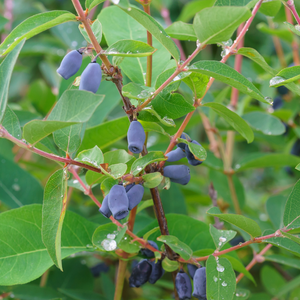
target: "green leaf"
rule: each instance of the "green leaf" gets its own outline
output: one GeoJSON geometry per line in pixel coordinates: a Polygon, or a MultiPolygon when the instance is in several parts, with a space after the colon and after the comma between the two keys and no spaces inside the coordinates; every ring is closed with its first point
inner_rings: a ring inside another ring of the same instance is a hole
{"type": "MultiPolygon", "coordinates": [[[[159,122],[160,122],[164,125],[170,127],[174,127],[176,126],[174,120],[165,116],[163,118],[151,107],[153,106],[148,106],[150,107],[146,107],[140,112],[139,116],[139,120],[140,119],[144,120],[144,117],[141,117],[146,115],[142,115],[143,113],[150,114],[156,118],[157,118],[159,122]]],[[[147,117],[146,120],[147,122],[147,117]]],[[[152,119],[151,121],[153,122],[152,119]]]]}
{"type": "Polygon", "coordinates": [[[284,295],[288,293],[293,290],[294,292],[296,289],[296,293],[298,292],[297,289],[297,287],[299,291],[300,277],[300,276],[297,276],[290,281],[283,285],[278,291],[276,297],[279,297],[284,295]]]}
{"type": "Polygon", "coordinates": [[[14,137],[18,139],[21,139],[22,134],[20,124],[17,116],[9,106],[7,106],[6,109],[4,117],[2,122],[2,126],[14,137]]]}
{"type": "Polygon", "coordinates": [[[219,230],[215,228],[212,224],[209,225],[210,229],[210,233],[212,237],[216,247],[216,249],[220,250],[222,247],[236,236],[237,232],[232,230],[219,230]]]}
{"type": "Polygon", "coordinates": [[[274,35],[280,38],[289,43],[293,43],[292,42],[294,38],[293,34],[287,29],[285,28],[278,28],[274,29],[269,27],[266,23],[260,23],[256,26],[258,30],[262,32],[273,36],[274,35]]]}
{"type": "Polygon", "coordinates": [[[197,13],[194,19],[194,29],[199,41],[203,44],[209,44],[220,43],[226,41],[231,38],[234,32],[241,23],[245,21],[251,17],[251,13],[247,7],[238,7],[232,6],[230,7],[212,7],[206,8],[197,13]],[[218,20],[217,22],[214,20],[218,20]],[[226,18],[223,17],[226,16],[226,18]]]}
{"type": "Polygon", "coordinates": [[[116,237],[118,232],[118,226],[112,223],[108,223],[100,226],[96,229],[93,235],[92,241],[94,246],[103,251],[112,251],[116,249],[117,247],[116,237]]]}
{"type": "Polygon", "coordinates": [[[109,192],[110,190],[114,185],[118,184],[118,180],[114,179],[110,177],[111,178],[107,178],[103,181],[102,181],[101,185],[101,189],[104,193],[105,197],[109,192]]]}
{"type": "Polygon", "coordinates": [[[58,130],[64,128],[68,127],[77,123],[78,122],[58,121],[47,121],[37,120],[33,120],[25,124],[25,125],[23,129],[23,136],[25,140],[29,143],[33,145],[41,140],[53,132],[58,130]]]}
{"type": "Polygon", "coordinates": [[[286,283],[286,281],[276,269],[270,266],[266,265],[261,269],[261,273],[260,275],[262,284],[266,291],[267,291],[272,295],[277,297],[279,291],[286,283]]]}
{"type": "MultiPolygon", "coordinates": [[[[95,36],[98,43],[100,44],[102,37],[102,26],[98,19],[97,19],[92,23],[91,28],[95,36]]],[[[81,33],[87,42],[91,44],[90,38],[89,37],[84,27],[83,28],[81,24],[78,27],[81,33]]]]}
{"type": "Polygon", "coordinates": [[[207,288],[207,299],[221,300],[222,299],[231,300],[233,299],[236,287],[236,281],[235,274],[231,265],[229,261],[225,258],[221,257],[216,260],[215,256],[210,255],[208,259],[206,264],[207,288]]]}
{"type": "Polygon", "coordinates": [[[192,65],[189,69],[190,71],[207,75],[223,82],[254,98],[262,102],[270,104],[269,98],[265,99],[258,89],[248,80],[245,77],[229,66],[217,61],[207,61],[203,60],[205,61],[200,61],[192,65]]]}
{"type": "Polygon", "coordinates": [[[205,161],[205,160],[207,156],[206,150],[200,145],[198,145],[181,138],[178,138],[177,140],[182,143],[184,143],[188,145],[190,152],[194,155],[195,159],[199,160],[200,161],[205,161]]]}
{"type": "Polygon", "coordinates": [[[76,16],[68,11],[49,11],[32,16],[28,18],[16,27],[10,33],[0,46],[0,55],[4,55],[14,49],[19,42],[25,38],[28,39],[50,28],[62,23],[70,21],[76,21],[76,16]]]}
{"type": "MultiPolygon", "coordinates": [[[[6,109],[8,97],[9,87],[11,78],[15,64],[17,60],[19,54],[25,42],[25,40],[24,39],[12,53],[11,53],[1,62],[0,67],[0,80],[1,84],[0,89],[0,124],[2,123],[3,119],[6,109]]],[[[1,50],[1,45],[0,48],[1,50]]]]}
{"type": "Polygon", "coordinates": [[[135,158],[132,155],[128,154],[128,152],[122,149],[119,150],[115,150],[107,152],[104,155],[104,162],[109,164],[109,165],[113,164],[122,163],[126,163],[135,158]]]}
{"type": "MultiPolygon", "coordinates": [[[[109,47],[112,44],[124,39],[138,40],[147,43],[147,31],[143,26],[134,19],[130,17],[127,13],[116,6],[110,6],[101,11],[97,18],[101,22],[103,29],[103,33],[109,47]],[[110,25],[114,23],[114,27],[110,25]],[[114,29],[118,27],[118,31],[114,29]]],[[[147,57],[130,57],[128,58],[124,58],[120,65],[121,70],[134,82],[144,85],[146,84],[147,57]]],[[[154,83],[158,75],[162,73],[170,62],[170,55],[167,49],[153,36],[153,47],[158,50],[153,54],[152,82],[154,83]]]]}
{"type": "MultiPolygon", "coordinates": [[[[210,235],[208,225],[203,222],[181,214],[175,214],[166,214],[168,225],[170,235],[175,236],[182,242],[189,246],[194,252],[198,250],[205,249],[214,249],[214,243],[210,235]],[[201,241],[201,243],[198,242],[201,241]]],[[[158,226],[157,219],[137,233],[138,236],[143,236],[147,232],[153,228],[158,226]]],[[[148,238],[155,241],[161,234],[160,232],[156,232],[148,238]]]]}
{"type": "Polygon", "coordinates": [[[213,207],[207,211],[207,214],[220,218],[220,219],[232,224],[243,230],[249,234],[253,237],[256,237],[261,235],[261,230],[259,226],[256,222],[251,219],[241,215],[231,214],[222,214],[218,207],[213,207]]]}
{"type": "Polygon", "coordinates": [[[2,31],[7,23],[9,22],[9,20],[1,15],[0,16],[0,31],[2,31]]]}
{"type": "Polygon", "coordinates": [[[209,81],[209,77],[205,75],[203,75],[199,73],[191,73],[190,76],[187,77],[182,80],[190,87],[188,88],[190,88],[197,99],[200,99],[204,95],[209,81]]]}
{"type": "Polygon", "coordinates": [[[30,285],[21,285],[14,287],[12,291],[14,296],[17,298],[24,300],[33,300],[37,299],[42,300],[50,300],[57,299],[61,294],[52,288],[50,287],[41,287],[37,285],[33,285],[29,284],[30,285]]]}
{"type": "Polygon", "coordinates": [[[13,162],[7,159],[0,155],[0,196],[1,202],[5,203],[8,207],[13,208],[17,208],[26,205],[36,203],[42,203],[43,195],[43,189],[41,185],[36,178],[13,162]]]}
{"type": "Polygon", "coordinates": [[[267,200],[266,205],[266,209],[269,217],[273,225],[276,230],[282,228],[283,226],[283,218],[284,210],[286,202],[286,197],[285,197],[281,195],[275,195],[277,196],[272,196],[267,200]]]}
{"type": "Polygon", "coordinates": [[[154,88],[144,86],[140,84],[132,82],[131,82],[124,86],[123,85],[122,91],[123,95],[130,98],[140,100],[149,98],[155,90],[154,88]]]}
{"type": "Polygon", "coordinates": [[[260,12],[268,16],[273,17],[278,13],[281,7],[281,1],[279,0],[274,0],[272,1],[266,2],[261,4],[261,8],[260,6],[259,11],[260,12]]]}
{"type": "Polygon", "coordinates": [[[259,1],[257,0],[216,0],[215,2],[215,6],[245,6],[249,8],[251,8],[259,1]]]}
{"type": "Polygon", "coordinates": [[[242,116],[243,119],[248,122],[250,126],[256,130],[261,132],[267,135],[279,135],[283,134],[286,130],[285,126],[283,124],[280,119],[269,114],[257,111],[258,112],[251,112],[246,114],[242,116]]]}
{"type": "Polygon", "coordinates": [[[105,0],[86,0],[85,3],[85,7],[89,10],[90,10],[96,6],[102,3],[103,2],[105,2],[105,0]]]}
{"type": "Polygon", "coordinates": [[[213,102],[210,102],[203,105],[203,106],[212,108],[215,112],[221,116],[237,131],[246,139],[248,143],[252,142],[254,138],[254,136],[253,132],[247,122],[242,119],[241,117],[231,110],[229,109],[225,106],[221,104],[213,102]]]}
{"type": "MultiPolygon", "coordinates": [[[[1,247],[0,256],[1,264],[0,285],[9,285],[24,284],[34,280],[39,277],[48,269],[53,265],[53,263],[42,241],[41,231],[42,223],[42,205],[27,205],[21,208],[11,210],[0,214],[1,234],[0,249],[1,247]]],[[[86,245],[91,243],[91,237],[97,225],[86,220],[80,216],[72,212],[67,212],[62,233],[62,258],[78,252],[86,250],[86,245]]]]}
{"type": "MultiPolygon", "coordinates": [[[[80,300],[87,300],[85,299],[94,300],[104,300],[108,299],[99,294],[95,293],[91,291],[72,289],[65,289],[60,288],[59,291],[65,295],[69,297],[71,297],[71,299],[80,300]]],[[[96,1],[97,0],[93,1],[96,2],[96,1]]],[[[104,1],[106,0],[102,0],[104,1]]]]}
{"type": "Polygon", "coordinates": [[[300,162],[300,158],[296,156],[290,154],[256,153],[252,153],[250,154],[249,154],[235,165],[235,169],[236,171],[240,171],[251,168],[256,168],[277,167],[290,166],[294,167],[296,165],[300,162]]]}
{"type": "Polygon", "coordinates": [[[197,39],[197,37],[195,33],[194,28],[192,24],[188,24],[181,21],[180,21],[172,23],[169,27],[166,28],[166,33],[172,37],[173,38],[177,38],[175,39],[181,40],[196,41],[197,39]]]}
{"type": "Polygon", "coordinates": [[[289,267],[300,269],[300,259],[289,257],[288,257],[281,255],[277,254],[274,254],[265,256],[266,261],[271,261],[279,263],[284,265],[291,266],[289,267]]]}
{"type": "Polygon", "coordinates": [[[176,237],[171,235],[163,235],[159,237],[156,239],[168,245],[174,252],[179,254],[183,259],[188,260],[192,257],[193,252],[191,248],[187,245],[181,241],[176,237]]]}
{"type": "Polygon", "coordinates": [[[285,232],[281,230],[280,229],[281,234],[285,237],[288,238],[296,243],[300,244],[300,238],[294,235],[287,233],[289,232],[285,232]]]}
{"type": "Polygon", "coordinates": [[[144,129],[145,132],[157,132],[165,135],[169,137],[171,136],[158,124],[154,122],[139,121],[142,125],[144,129]]]}
{"type": "MultiPolygon", "coordinates": [[[[147,241],[149,237],[150,236],[157,231],[161,230],[160,229],[159,227],[160,226],[156,227],[150,230],[146,233],[143,235],[143,239],[147,241]]],[[[149,200],[152,201],[153,203],[153,200],[149,200]]]]}
{"type": "Polygon", "coordinates": [[[300,206],[299,202],[300,190],[300,180],[298,180],[296,184],[294,186],[287,200],[285,207],[283,219],[283,223],[285,227],[289,228],[293,228],[300,227],[300,206]]]}
{"type": "Polygon", "coordinates": [[[104,162],[104,158],[103,154],[101,150],[98,146],[95,146],[94,148],[86,150],[84,150],[78,154],[75,160],[83,162],[97,167],[104,162]]]}
{"type": "MultiPolygon", "coordinates": [[[[109,166],[109,172],[108,172],[111,177],[115,179],[121,178],[126,172],[127,170],[127,165],[123,163],[118,163],[120,164],[114,164],[109,166]]],[[[102,170],[103,172],[103,169],[102,170]]]]}
{"type": "Polygon", "coordinates": [[[162,182],[163,178],[163,177],[160,172],[156,172],[152,173],[146,174],[142,176],[143,180],[145,181],[143,185],[147,188],[154,188],[156,187],[162,182]]]}
{"type": "Polygon", "coordinates": [[[300,31],[296,28],[297,24],[296,26],[287,22],[283,22],[288,28],[290,30],[297,35],[300,36],[300,31]]]}
{"type": "Polygon", "coordinates": [[[165,257],[162,262],[162,266],[165,271],[167,272],[171,272],[176,271],[179,267],[179,262],[177,261],[173,261],[171,260],[166,257],[165,257]]]}
{"type": "Polygon", "coordinates": [[[127,117],[124,117],[116,119],[106,122],[100,125],[90,128],[85,131],[85,134],[79,151],[86,149],[93,148],[96,144],[99,148],[103,149],[126,136],[129,126],[129,121],[127,117]]]}
{"type": "Polygon", "coordinates": [[[126,57],[143,57],[152,55],[157,49],[153,48],[155,47],[150,46],[146,43],[140,41],[132,40],[121,40],[111,45],[105,50],[105,54],[108,55],[126,57]]]}
{"type": "Polygon", "coordinates": [[[139,174],[146,166],[152,163],[160,161],[165,161],[166,159],[162,151],[152,151],[154,152],[150,152],[146,155],[134,161],[131,168],[131,173],[135,176],[139,174]]]}
{"type": "Polygon", "coordinates": [[[154,205],[153,202],[153,201],[151,198],[150,200],[146,200],[141,202],[138,206],[137,210],[137,214],[143,210],[154,205]]]}
{"type": "Polygon", "coordinates": [[[173,119],[176,119],[181,117],[194,110],[195,110],[195,107],[189,102],[180,94],[176,93],[168,93],[164,91],[160,93],[152,100],[152,102],[151,103],[155,111],[161,116],[173,119]]]}
{"type": "Polygon", "coordinates": [[[194,1],[186,3],[183,7],[178,18],[178,21],[188,22],[189,21],[193,18],[196,13],[207,7],[210,7],[214,5],[215,0],[197,0],[199,1],[194,1]]]}
{"type": "Polygon", "coordinates": [[[245,300],[249,298],[250,294],[251,293],[247,290],[238,288],[235,293],[234,296],[233,300],[245,300]]]}
{"type": "Polygon", "coordinates": [[[279,73],[277,73],[275,77],[273,77],[270,81],[270,87],[276,87],[295,81],[299,79],[300,77],[300,66],[292,66],[294,67],[290,67],[282,69],[279,73]]]}
{"type": "Polygon", "coordinates": [[[126,234],[122,239],[118,245],[118,247],[127,253],[138,253],[140,249],[140,245],[137,241],[133,242],[133,240],[130,236],[126,234]]]}
{"type": "Polygon", "coordinates": [[[120,8],[126,13],[133,18],[138,22],[149,32],[165,47],[178,63],[180,59],[180,53],[176,45],[172,39],[167,34],[162,26],[152,17],[143,11],[139,9],[135,6],[133,5],[129,5],[129,8],[125,9],[123,8],[119,5],[120,8]]]}
{"type": "MultiPolygon", "coordinates": [[[[255,49],[249,48],[240,48],[237,53],[247,57],[262,67],[265,71],[269,73],[273,76],[275,76],[277,72],[268,65],[265,60],[255,49]]],[[[285,86],[293,92],[298,95],[300,95],[300,90],[298,86],[294,83],[289,83],[285,85],[285,86]]]]}
{"type": "Polygon", "coordinates": [[[44,195],[43,210],[42,235],[43,242],[46,247],[49,254],[54,263],[58,267],[62,270],[61,243],[61,233],[66,210],[67,196],[67,181],[66,170],[62,169],[55,172],[49,179],[45,187],[44,195]]]}

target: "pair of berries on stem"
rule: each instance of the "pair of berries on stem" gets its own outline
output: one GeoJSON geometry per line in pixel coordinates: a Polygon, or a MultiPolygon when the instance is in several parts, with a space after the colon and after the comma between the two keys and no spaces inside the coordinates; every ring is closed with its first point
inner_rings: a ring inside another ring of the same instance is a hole
{"type": "MultiPolygon", "coordinates": [[[[92,62],[87,65],[81,76],[79,90],[84,90],[92,92],[92,93],[96,93],[100,85],[102,77],[102,71],[100,65],[96,62],[97,56],[92,62]]],[[[63,59],[61,63],[59,68],[57,69],[57,73],[65,79],[67,80],[78,72],[81,66],[82,62],[82,53],[81,49],[77,50],[74,50],[68,53],[63,59]]]]}

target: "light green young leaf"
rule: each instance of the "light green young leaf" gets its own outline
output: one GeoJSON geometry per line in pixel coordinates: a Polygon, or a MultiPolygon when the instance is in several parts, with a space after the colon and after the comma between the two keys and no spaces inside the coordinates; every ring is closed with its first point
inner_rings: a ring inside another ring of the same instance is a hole
{"type": "Polygon", "coordinates": [[[275,77],[273,77],[270,81],[270,87],[276,87],[298,80],[300,77],[300,66],[292,66],[294,67],[290,67],[282,69],[279,73],[277,73],[275,77]]]}
{"type": "Polygon", "coordinates": [[[220,219],[230,223],[245,231],[253,237],[256,237],[261,235],[261,230],[259,226],[255,221],[251,219],[241,215],[231,214],[222,214],[220,210],[216,207],[213,207],[207,211],[207,214],[220,218],[220,219]]]}
{"type": "Polygon", "coordinates": [[[256,26],[258,30],[262,32],[270,35],[274,35],[284,40],[289,43],[291,43],[293,40],[293,35],[288,29],[282,28],[278,28],[274,29],[269,27],[266,23],[260,23],[256,26]]]}
{"type": "Polygon", "coordinates": [[[174,252],[179,254],[183,259],[188,260],[192,257],[193,252],[191,248],[187,245],[181,241],[176,237],[171,235],[163,235],[159,237],[158,236],[157,240],[162,242],[168,245],[174,252]]]}
{"type": "Polygon", "coordinates": [[[236,287],[236,281],[235,274],[231,265],[229,261],[225,258],[221,257],[217,259],[212,255],[210,255],[207,261],[206,268],[207,286],[207,299],[222,300],[220,299],[232,300],[234,296],[236,287]]]}
{"type": "MultiPolygon", "coordinates": [[[[11,53],[1,62],[0,67],[0,83],[1,81],[0,90],[0,124],[2,123],[4,115],[6,110],[8,95],[10,82],[14,67],[17,60],[19,54],[25,42],[25,38],[12,53],[11,53]]],[[[1,45],[0,48],[1,50],[1,45]]]]}
{"type": "Polygon", "coordinates": [[[203,60],[205,61],[200,61],[192,65],[189,69],[189,71],[196,72],[212,77],[225,83],[254,98],[264,103],[271,104],[269,100],[263,97],[260,91],[248,80],[245,77],[229,66],[217,61],[207,61],[203,60]]]}
{"type": "MultiPolygon", "coordinates": [[[[146,114],[146,120],[148,120],[147,117],[149,116],[157,118],[159,122],[168,127],[174,127],[176,126],[174,120],[165,116],[165,117],[162,118],[152,107],[153,106],[148,106],[143,109],[139,115],[139,119],[140,117],[143,121],[146,114]]],[[[153,122],[152,118],[151,121],[153,122]]]]}
{"type": "Polygon", "coordinates": [[[85,7],[90,10],[97,6],[98,5],[105,1],[106,0],[86,0],[85,3],[85,7]]]}
{"type": "Polygon", "coordinates": [[[168,160],[167,159],[161,151],[152,151],[154,152],[150,152],[146,155],[134,161],[131,168],[131,172],[134,176],[138,175],[141,171],[143,171],[146,166],[152,163],[162,161],[168,160]]]}
{"type": "MultiPolygon", "coordinates": [[[[92,23],[91,28],[95,36],[98,43],[100,44],[100,43],[102,39],[102,26],[98,19],[97,19],[92,23]]],[[[81,33],[85,39],[88,43],[91,43],[90,39],[84,27],[83,28],[81,24],[78,27],[81,33]]]]}
{"type": "Polygon", "coordinates": [[[293,189],[288,198],[285,207],[283,219],[283,224],[288,228],[295,228],[300,227],[300,205],[299,201],[300,193],[300,181],[299,179],[295,185],[294,185],[293,189]]]}
{"type": "Polygon", "coordinates": [[[18,139],[21,139],[22,135],[20,124],[18,118],[12,109],[8,106],[7,105],[4,117],[2,122],[2,126],[14,137],[18,139]]]}
{"type": "Polygon", "coordinates": [[[281,1],[279,0],[272,0],[274,1],[270,1],[262,3],[261,8],[260,6],[259,12],[260,12],[268,16],[273,17],[277,14],[281,7],[281,1]]]}
{"type": "Polygon", "coordinates": [[[130,98],[140,100],[146,99],[150,97],[155,90],[154,88],[145,86],[137,83],[131,82],[126,85],[123,86],[122,91],[123,95],[130,98]]]}
{"type": "MultiPolygon", "coordinates": [[[[1,241],[0,244],[0,259],[2,264],[0,278],[0,286],[23,284],[35,280],[53,265],[53,263],[42,241],[41,229],[42,225],[42,205],[27,205],[20,208],[7,211],[0,214],[1,241]],[[16,244],[15,241],[18,241],[18,248],[16,244]]],[[[91,244],[92,235],[97,225],[88,221],[82,217],[72,212],[67,212],[65,218],[64,226],[62,232],[62,253],[61,257],[64,258],[75,253],[86,250],[86,245],[91,244]],[[78,235],[79,231],[82,234],[78,235]]]]}
{"type": "Polygon", "coordinates": [[[162,262],[162,266],[165,271],[168,272],[172,272],[178,269],[179,265],[179,262],[178,261],[174,261],[169,259],[166,257],[165,257],[162,262]]]}
{"type": "Polygon", "coordinates": [[[184,143],[188,145],[190,152],[194,155],[195,159],[199,160],[200,161],[205,161],[205,160],[207,156],[206,150],[200,145],[198,145],[181,138],[177,138],[178,142],[184,143]]]}
{"type": "Polygon", "coordinates": [[[226,41],[231,38],[234,32],[240,24],[250,18],[251,14],[250,10],[246,7],[239,7],[233,6],[229,7],[223,6],[216,6],[212,7],[206,8],[197,13],[194,19],[194,29],[199,41],[203,44],[209,44],[220,43],[226,41]]]}
{"type": "Polygon", "coordinates": [[[210,102],[203,105],[203,106],[212,108],[215,112],[221,116],[235,129],[246,139],[248,143],[252,142],[254,138],[254,135],[252,130],[246,121],[245,121],[238,115],[234,112],[229,109],[225,106],[221,104],[213,102],[210,102]]]}
{"type": "Polygon", "coordinates": [[[215,2],[215,6],[245,6],[249,8],[249,9],[253,7],[258,1],[259,0],[216,0],[215,2]]]}
{"type": "Polygon", "coordinates": [[[105,54],[108,55],[126,57],[143,57],[152,55],[157,49],[141,41],[131,40],[121,40],[111,45],[105,50],[105,54]]]}
{"type": "Polygon", "coordinates": [[[150,122],[142,121],[140,120],[139,122],[141,123],[143,127],[145,132],[157,132],[165,135],[169,137],[170,135],[158,124],[154,122],[150,122]]]}
{"type": "Polygon", "coordinates": [[[109,174],[112,178],[116,179],[120,178],[126,173],[127,169],[127,165],[124,163],[120,163],[118,164],[114,164],[109,166],[109,174]]]}
{"type": "MultiPolygon", "coordinates": [[[[156,227],[150,230],[146,233],[143,235],[143,239],[147,241],[150,236],[154,233],[160,230],[159,226],[157,227],[156,227]]],[[[152,201],[153,203],[153,200],[149,200],[152,201]]]]}
{"type": "Polygon", "coordinates": [[[196,41],[197,39],[197,37],[195,33],[194,28],[192,24],[188,24],[181,21],[180,21],[172,23],[169,27],[166,28],[166,33],[172,37],[173,38],[177,38],[175,39],[181,40],[196,41]]]}
{"type": "Polygon", "coordinates": [[[124,8],[119,5],[120,8],[129,15],[142,25],[144,27],[167,49],[177,62],[180,60],[180,53],[176,45],[172,39],[167,34],[162,26],[152,17],[146,13],[135,6],[134,5],[130,5],[127,9],[124,8]]]}
{"type": "Polygon", "coordinates": [[[182,80],[189,86],[189,87],[192,91],[195,97],[198,99],[202,98],[206,90],[207,85],[209,81],[209,77],[205,75],[198,73],[191,73],[190,76],[187,77],[182,80]]]}
{"type": "Polygon", "coordinates": [[[78,154],[75,160],[83,162],[89,164],[93,166],[97,166],[97,167],[104,162],[104,158],[103,154],[101,150],[98,146],[95,146],[94,148],[86,150],[84,150],[78,154]]]}
{"type": "Polygon", "coordinates": [[[287,22],[283,22],[288,28],[290,30],[297,35],[300,36],[300,31],[296,29],[295,25],[293,25],[287,22]]]}
{"type": "Polygon", "coordinates": [[[49,179],[45,187],[44,196],[43,208],[42,237],[44,243],[51,258],[57,267],[62,270],[61,243],[61,233],[64,219],[66,211],[67,193],[67,181],[66,170],[62,169],[55,172],[49,179]]]}
{"type": "Polygon", "coordinates": [[[256,112],[251,112],[246,114],[242,116],[243,119],[248,122],[250,126],[256,130],[261,132],[267,135],[279,135],[283,134],[286,130],[285,126],[283,124],[280,119],[269,114],[258,111],[256,112]]]}
{"type": "Polygon", "coordinates": [[[49,11],[43,13],[37,14],[28,18],[12,30],[10,34],[6,38],[0,46],[0,55],[4,55],[9,52],[16,47],[17,44],[21,42],[24,38],[28,39],[50,28],[62,23],[70,21],[76,21],[76,16],[68,11],[49,11]]]}
{"type": "Polygon", "coordinates": [[[155,173],[150,173],[142,176],[143,180],[145,181],[143,185],[147,188],[154,188],[158,186],[162,181],[164,177],[162,176],[160,172],[153,172],[155,173]]]}
{"type": "Polygon", "coordinates": [[[236,236],[237,232],[232,230],[219,230],[215,228],[211,223],[210,226],[210,233],[212,237],[216,247],[219,250],[227,243],[231,240],[236,236]]]}

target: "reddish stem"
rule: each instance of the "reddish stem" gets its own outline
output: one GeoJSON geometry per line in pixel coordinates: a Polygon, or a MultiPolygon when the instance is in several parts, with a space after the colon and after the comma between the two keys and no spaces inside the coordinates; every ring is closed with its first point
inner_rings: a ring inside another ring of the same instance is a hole
{"type": "Polygon", "coordinates": [[[300,25],[300,19],[295,7],[294,2],[293,0],[288,0],[287,3],[286,3],[289,8],[293,14],[298,24],[300,25]]]}

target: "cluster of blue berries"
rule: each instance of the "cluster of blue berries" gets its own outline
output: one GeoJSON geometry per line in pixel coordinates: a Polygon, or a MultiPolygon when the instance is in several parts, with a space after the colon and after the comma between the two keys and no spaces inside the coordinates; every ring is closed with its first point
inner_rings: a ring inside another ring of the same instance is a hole
{"type": "Polygon", "coordinates": [[[125,187],[119,184],[113,186],[110,191],[105,197],[102,203],[102,205],[99,211],[101,212],[104,217],[108,218],[112,215],[116,220],[120,220],[125,218],[133,208],[139,204],[142,199],[144,192],[144,188],[141,184],[137,184],[133,183],[128,185],[125,187]]]}
{"type": "MultiPolygon", "coordinates": [[[[161,260],[159,260],[155,263],[156,262],[152,259],[154,258],[154,254],[151,250],[147,249],[141,249],[141,254],[147,257],[147,259],[144,259],[140,261],[137,265],[133,267],[130,278],[129,279],[129,283],[130,287],[139,287],[147,282],[154,284],[163,276],[164,272],[161,260]]],[[[147,242],[153,247],[157,249],[159,249],[158,248],[157,244],[153,241],[148,240],[150,241],[147,242]]]]}
{"type": "Polygon", "coordinates": [[[194,285],[193,294],[192,291],[192,286],[191,281],[188,275],[182,270],[179,271],[176,276],[175,282],[175,286],[180,300],[182,300],[191,299],[191,295],[192,296],[200,300],[206,300],[206,268],[204,267],[198,268],[194,265],[188,264],[188,270],[191,277],[193,279],[194,285]]]}
{"type": "MultiPolygon", "coordinates": [[[[79,90],[84,90],[89,91],[93,93],[96,93],[100,85],[102,77],[102,71],[100,65],[96,62],[95,58],[85,69],[82,73],[79,88],[79,90]]],[[[65,79],[67,80],[78,72],[81,66],[82,62],[82,53],[80,49],[78,50],[74,50],[68,53],[63,59],[61,63],[59,68],[57,69],[57,73],[65,79]]]]}
{"type": "MultiPolygon", "coordinates": [[[[190,170],[188,166],[182,165],[173,165],[164,167],[164,176],[169,177],[171,181],[179,184],[186,185],[190,180],[190,170]]],[[[199,161],[190,150],[187,144],[182,142],[177,144],[177,149],[173,150],[165,155],[168,157],[167,162],[175,162],[185,157],[187,157],[189,165],[196,166],[202,163],[202,161],[199,161]]],[[[193,140],[185,133],[181,134],[181,138],[198,145],[201,145],[197,141],[193,140]]]]}

